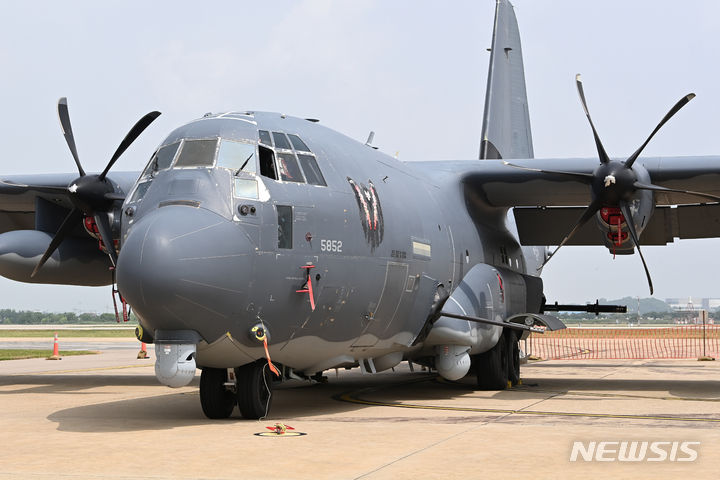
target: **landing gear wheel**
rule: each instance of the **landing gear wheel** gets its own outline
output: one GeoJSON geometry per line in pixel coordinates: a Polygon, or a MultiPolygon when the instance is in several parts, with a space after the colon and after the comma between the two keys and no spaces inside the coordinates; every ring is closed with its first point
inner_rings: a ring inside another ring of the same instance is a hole
{"type": "Polygon", "coordinates": [[[487,352],[474,356],[475,372],[477,375],[477,382],[479,390],[503,390],[507,388],[509,363],[509,356],[507,352],[508,343],[504,335],[502,335],[495,346],[487,352]]]}
{"type": "Polygon", "coordinates": [[[520,364],[519,351],[518,338],[516,333],[512,331],[506,331],[503,335],[507,340],[508,368],[508,379],[511,383],[514,386],[518,384],[520,379],[520,364]]]}
{"type": "Polygon", "coordinates": [[[205,367],[202,370],[200,382],[200,397],[202,409],[205,415],[211,419],[221,419],[228,418],[231,414],[235,405],[235,397],[234,393],[226,389],[225,384],[227,377],[227,373],[226,369],[222,369],[205,367]]]}
{"type": "Polygon", "coordinates": [[[242,416],[247,419],[259,419],[265,417],[269,411],[271,402],[271,397],[272,381],[271,374],[266,361],[264,360],[245,365],[236,369],[237,385],[237,392],[236,396],[238,405],[242,416]]]}

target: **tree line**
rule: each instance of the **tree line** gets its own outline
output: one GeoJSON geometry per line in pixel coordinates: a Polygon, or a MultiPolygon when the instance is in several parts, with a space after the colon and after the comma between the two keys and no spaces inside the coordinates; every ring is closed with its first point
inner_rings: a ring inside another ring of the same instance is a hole
{"type": "MultiPolygon", "coordinates": [[[[116,323],[116,317],[114,313],[77,313],[69,312],[59,313],[28,311],[5,309],[0,309],[0,324],[36,325],[49,324],[91,324],[116,323]]],[[[131,312],[128,323],[137,323],[137,320],[131,312]]]]}
{"type": "MultiPolygon", "coordinates": [[[[641,314],[638,318],[637,313],[631,314],[601,314],[597,316],[593,313],[585,313],[551,312],[551,314],[557,316],[566,323],[571,324],[583,323],[588,324],[635,324],[639,322],[641,324],[683,324],[688,323],[693,324],[699,316],[699,311],[690,312],[667,311],[669,312],[653,312],[641,314]]],[[[716,324],[720,316],[719,311],[710,311],[708,315],[708,321],[713,320],[716,324]]]]}

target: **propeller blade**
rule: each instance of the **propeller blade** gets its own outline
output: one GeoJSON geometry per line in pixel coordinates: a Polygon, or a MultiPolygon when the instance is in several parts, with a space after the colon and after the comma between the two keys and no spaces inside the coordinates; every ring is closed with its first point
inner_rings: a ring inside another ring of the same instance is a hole
{"type": "Polygon", "coordinates": [[[581,78],[581,74],[576,74],[576,84],[577,88],[581,101],[583,109],[590,124],[594,137],[598,153],[601,163],[605,164],[609,162],[610,160],[604,148],[590,116],[586,101],[584,94],[581,78]]]}
{"type": "Polygon", "coordinates": [[[570,172],[540,169],[518,165],[503,161],[502,163],[507,166],[523,170],[547,174],[551,174],[569,176],[577,179],[586,183],[591,182],[594,177],[591,173],[570,172]]]}
{"type": "Polygon", "coordinates": [[[157,111],[153,111],[144,116],[133,126],[120,144],[113,156],[99,177],[99,180],[104,180],[107,174],[116,161],[137,138],[161,113],[157,111]]]}
{"type": "Polygon", "coordinates": [[[625,162],[625,166],[630,168],[653,137],[666,122],[671,118],[683,107],[696,96],[694,93],[690,93],[682,98],[676,103],[659,123],[645,141],[625,162]]]}
{"type": "Polygon", "coordinates": [[[105,194],[104,193],[104,198],[110,200],[117,200],[124,201],[125,199],[125,194],[117,192],[110,192],[105,194]]]}
{"type": "Polygon", "coordinates": [[[677,189],[673,189],[651,184],[650,185],[639,182],[635,182],[633,185],[636,189],[643,190],[647,190],[663,192],[672,192],[681,193],[685,194],[704,198],[709,199],[715,202],[720,202],[720,197],[700,192],[690,191],[677,189]]]}
{"type": "Polygon", "coordinates": [[[80,162],[76,147],[73,133],[70,121],[67,102],[67,97],[61,97],[58,102],[58,114],[64,136],[78,169],[80,176],[86,176],[85,172],[80,162]]]}
{"type": "Polygon", "coordinates": [[[95,213],[94,218],[96,224],[102,240],[107,250],[113,266],[116,266],[117,262],[117,254],[115,250],[111,227],[107,213],[101,212],[103,213],[95,213]]]}
{"type": "Polygon", "coordinates": [[[652,280],[646,263],[640,247],[639,241],[631,211],[630,212],[629,204],[625,201],[621,201],[619,204],[620,208],[625,220],[628,230],[640,256],[645,271],[649,286],[650,294],[653,295],[654,290],[652,280]]]}
{"type": "Polygon", "coordinates": [[[47,249],[31,274],[32,279],[42,267],[64,239],[77,225],[78,222],[82,219],[83,215],[78,209],[73,209],[66,217],[51,241],[47,249]]]}
{"type": "Polygon", "coordinates": [[[558,251],[563,246],[570,240],[579,229],[599,211],[602,205],[600,201],[594,200],[587,208],[582,215],[573,228],[565,237],[558,247],[549,255],[537,270],[541,270],[558,251]]]}

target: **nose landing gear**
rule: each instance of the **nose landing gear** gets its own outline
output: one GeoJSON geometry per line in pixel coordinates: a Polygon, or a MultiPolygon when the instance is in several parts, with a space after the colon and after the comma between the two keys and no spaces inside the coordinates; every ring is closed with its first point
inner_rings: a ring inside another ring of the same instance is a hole
{"type": "Polygon", "coordinates": [[[227,378],[227,369],[204,367],[202,370],[200,382],[200,397],[202,410],[207,417],[211,419],[221,419],[228,418],[231,414],[234,408],[236,402],[235,397],[235,393],[225,385],[227,378]]]}
{"type": "Polygon", "coordinates": [[[237,381],[238,386],[236,398],[239,409],[242,416],[247,419],[259,419],[267,416],[270,408],[272,393],[272,379],[269,364],[264,360],[260,360],[253,363],[245,365],[236,369],[237,381]]]}
{"type": "Polygon", "coordinates": [[[238,405],[242,417],[248,419],[259,419],[267,416],[270,408],[272,393],[272,379],[268,364],[264,359],[233,369],[224,369],[204,367],[202,371],[200,383],[200,395],[202,410],[207,417],[213,419],[221,419],[230,417],[236,404],[238,405]]]}

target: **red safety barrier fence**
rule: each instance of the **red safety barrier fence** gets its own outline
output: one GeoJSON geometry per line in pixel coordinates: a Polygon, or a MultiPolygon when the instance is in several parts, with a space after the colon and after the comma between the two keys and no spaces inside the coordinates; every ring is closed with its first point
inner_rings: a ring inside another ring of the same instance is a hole
{"type": "Polygon", "coordinates": [[[590,359],[684,359],[708,356],[718,358],[720,354],[720,325],[689,325],[665,327],[619,328],[570,328],[541,334],[533,333],[526,341],[527,354],[541,358],[561,360],[590,359]]]}

